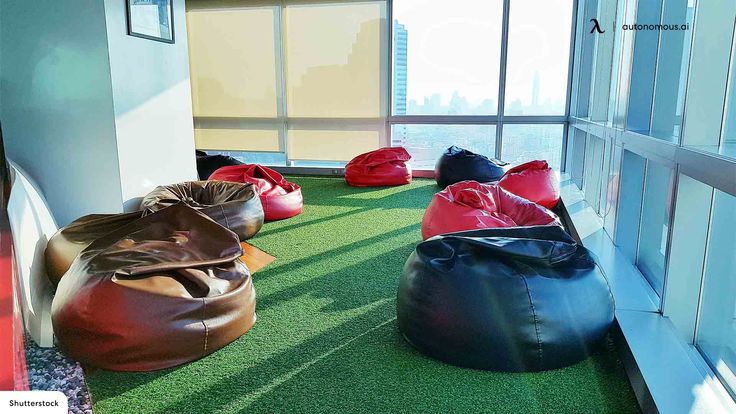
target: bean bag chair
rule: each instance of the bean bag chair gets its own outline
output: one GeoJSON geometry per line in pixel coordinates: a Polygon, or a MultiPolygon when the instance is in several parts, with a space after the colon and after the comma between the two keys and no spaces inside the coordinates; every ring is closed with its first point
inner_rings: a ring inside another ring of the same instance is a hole
{"type": "Polygon", "coordinates": [[[489,182],[496,181],[502,177],[504,173],[504,164],[499,161],[490,159],[482,155],[454,146],[450,146],[442,155],[438,160],[435,167],[435,177],[438,185],[442,188],[461,181],[471,180],[481,182],[489,182]]]}
{"type": "Polygon", "coordinates": [[[434,195],[424,215],[422,222],[422,236],[425,240],[436,235],[467,230],[487,228],[544,225],[562,225],[557,216],[549,210],[506,191],[495,184],[485,184],[474,181],[463,181],[451,185],[434,195]]]}
{"type": "Polygon", "coordinates": [[[208,179],[242,183],[251,183],[260,197],[264,212],[266,221],[271,221],[289,218],[301,214],[303,207],[303,199],[300,185],[286,181],[281,174],[269,168],[255,164],[246,164],[242,165],[222,167],[215,171],[208,179]]]}
{"type": "Polygon", "coordinates": [[[395,186],[409,184],[412,178],[411,166],[406,163],[412,158],[404,147],[387,147],[359,155],[351,160],[345,167],[345,178],[347,183],[352,186],[364,187],[381,186],[395,186]]]}
{"type": "Polygon", "coordinates": [[[196,153],[196,160],[198,175],[200,180],[207,180],[212,173],[221,167],[239,165],[243,164],[242,162],[232,157],[219,154],[209,155],[206,152],[197,150],[196,153]]]}
{"type": "Polygon", "coordinates": [[[67,272],[75,258],[88,246],[95,240],[142,217],[144,212],[138,211],[137,212],[118,214],[95,214],[84,216],[74,221],[54,234],[48,242],[45,252],[46,273],[53,286],[57,286],[63,275],[67,272]]]}
{"type": "Polygon", "coordinates": [[[554,208],[559,201],[560,195],[560,191],[559,180],[554,172],[548,165],[547,161],[537,160],[525,163],[509,169],[499,181],[499,185],[508,191],[512,193],[550,209],[554,208]]]}
{"type": "Polygon", "coordinates": [[[251,238],[260,230],[264,221],[264,214],[262,206],[253,184],[248,184],[217,181],[194,181],[157,187],[142,199],[141,208],[149,212],[154,212],[175,204],[183,202],[200,211],[214,220],[221,225],[233,231],[239,236],[241,241],[251,238]]]}
{"type": "Polygon", "coordinates": [[[513,372],[537,371],[561,368],[584,360],[606,335],[614,319],[614,301],[607,281],[590,252],[577,243],[559,226],[535,226],[476,230],[440,236],[420,243],[407,260],[397,293],[397,319],[399,328],[406,340],[422,353],[457,366],[487,370],[513,372]]]}
{"type": "Polygon", "coordinates": [[[51,315],[54,332],[63,352],[84,364],[115,371],[146,371],[167,368],[198,359],[215,351],[238,338],[255,324],[255,293],[248,270],[238,259],[242,253],[237,236],[205,215],[184,204],[178,204],[135,220],[95,240],[81,252],[60,282],[52,303],[51,315]]]}

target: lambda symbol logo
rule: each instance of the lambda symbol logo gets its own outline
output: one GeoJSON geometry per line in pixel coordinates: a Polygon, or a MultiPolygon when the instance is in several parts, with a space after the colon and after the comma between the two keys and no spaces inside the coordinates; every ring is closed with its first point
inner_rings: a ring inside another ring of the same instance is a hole
{"type": "Polygon", "coordinates": [[[592,32],[596,31],[601,34],[606,32],[603,30],[602,30],[598,21],[596,18],[591,18],[590,21],[594,23],[594,25],[590,32],[590,33],[594,33],[592,32]]]}

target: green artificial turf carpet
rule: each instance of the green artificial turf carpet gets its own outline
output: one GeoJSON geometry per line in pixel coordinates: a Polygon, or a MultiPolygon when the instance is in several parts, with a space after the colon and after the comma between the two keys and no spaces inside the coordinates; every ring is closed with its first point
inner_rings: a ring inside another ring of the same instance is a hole
{"type": "Polygon", "coordinates": [[[266,224],[251,243],[278,258],[254,276],[257,299],[257,323],[249,332],[228,346],[203,359],[172,369],[147,373],[121,373],[98,371],[87,376],[96,414],[121,413],[446,413],[492,412],[497,413],[632,413],[639,410],[623,369],[612,347],[581,363],[565,369],[538,373],[514,374],[487,372],[458,368],[427,358],[414,350],[399,336],[395,316],[395,293],[404,262],[420,239],[421,216],[437,188],[431,180],[415,180],[411,185],[393,188],[361,189],[348,187],[340,178],[291,177],[302,186],[305,202],[304,213],[291,219],[266,224]]]}

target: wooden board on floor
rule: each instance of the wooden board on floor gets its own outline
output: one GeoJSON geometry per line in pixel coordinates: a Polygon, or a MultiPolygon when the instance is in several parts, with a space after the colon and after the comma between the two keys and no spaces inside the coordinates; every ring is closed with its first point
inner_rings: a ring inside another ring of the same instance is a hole
{"type": "Polygon", "coordinates": [[[275,258],[267,253],[251,245],[246,242],[242,242],[241,244],[244,254],[240,258],[247,266],[251,273],[255,273],[275,260],[275,258]]]}

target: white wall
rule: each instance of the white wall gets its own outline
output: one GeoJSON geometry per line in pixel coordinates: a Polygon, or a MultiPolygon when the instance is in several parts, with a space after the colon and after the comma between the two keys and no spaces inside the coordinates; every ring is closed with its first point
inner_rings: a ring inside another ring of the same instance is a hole
{"type": "Polygon", "coordinates": [[[0,114],[2,122],[6,155],[14,160],[36,180],[47,199],[58,223],[63,225],[83,214],[95,212],[122,212],[122,199],[116,145],[114,116],[103,3],[93,0],[42,0],[24,1],[0,0],[2,7],[0,18],[0,56],[3,64],[0,81],[0,93],[3,103],[0,114]]]}
{"type": "Polygon", "coordinates": [[[126,12],[125,2],[118,0],[105,0],[106,18],[116,123],[117,143],[123,199],[126,211],[138,208],[138,198],[144,195],[157,185],[197,179],[194,151],[194,141],[185,10],[185,1],[174,1],[174,44],[158,42],[127,35],[126,12]]]}
{"type": "Polygon", "coordinates": [[[27,171],[38,183],[48,200],[58,223],[64,225],[84,214],[137,209],[137,199],[157,185],[196,179],[184,1],[175,1],[175,45],[128,36],[124,0],[35,0],[31,1],[1,0],[2,14],[0,18],[0,61],[4,64],[0,76],[0,93],[3,105],[0,111],[7,155],[27,171]]]}

